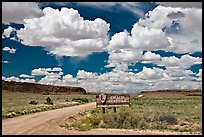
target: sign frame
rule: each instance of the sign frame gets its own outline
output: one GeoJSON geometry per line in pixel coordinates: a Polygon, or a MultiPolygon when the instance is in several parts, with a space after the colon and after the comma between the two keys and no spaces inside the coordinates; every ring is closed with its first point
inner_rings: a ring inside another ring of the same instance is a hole
{"type": "Polygon", "coordinates": [[[105,108],[110,107],[130,107],[130,94],[106,94],[107,93],[103,94],[105,93],[96,95],[96,107],[107,107],[105,108]],[[101,102],[99,97],[102,96],[106,95],[104,96],[106,96],[105,102],[104,100],[101,102]]]}

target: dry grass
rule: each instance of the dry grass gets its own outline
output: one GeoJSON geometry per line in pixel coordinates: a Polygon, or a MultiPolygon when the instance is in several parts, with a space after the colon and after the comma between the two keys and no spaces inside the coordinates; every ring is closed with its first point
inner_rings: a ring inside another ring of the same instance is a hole
{"type": "Polygon", "coordinates": [[[83,103],[84,102],[79,102],[71,101],[75,98],[81,97],[86,98],[91,102],[95,101],[95,96],[93,95],[79,95],[75,94],[63,95],[65,94],[57,95],[46,95],[35,93],[27,93],[15,92],[11,92],[7,90],[3,90],[2,93],[2,118],[7,118],[12,117],[24,114],[33,113],[43,111],[60,108],[64,107],[71,106],[83,103]],[[49,97],[52,99],[53,105],[43,104],[48,101],[45,100],[49,97]],[[38,102],[36,105],[32,104],[29,103],[32,101],[34,101],[38,102]],[[9,117],[9,115],[13,112],[17,113],[9,117]]]}
{"type": "Polygon", "coordinates": [[[131,95],[131,107],[127,108],[118,108],[116,113],[113,112],[113,109],[106,109],[106,113],[103,115],[100,108],[96,108],[92,110],[73,117],[65,122],[64,126],[69,129],[73,128],[80,130],[87,130],[93,128],[109,128],[142,129],[171,130],[181,132],[197,132],[202,133],[202,96],[186,96],[185,94],[175,93],[163,93],[153,92],[155,93],[149,92],[151,93],[144,93],[142,97],[138,97],[138,95],[131,95]]]}

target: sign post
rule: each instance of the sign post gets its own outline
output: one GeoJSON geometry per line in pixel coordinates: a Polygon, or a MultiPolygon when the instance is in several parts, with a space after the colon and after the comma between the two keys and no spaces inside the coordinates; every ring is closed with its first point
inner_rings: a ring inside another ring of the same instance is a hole
{"type": "Polygon", "coordinates": [[[102,113],[105,113],[105,109],[106,108],[102,107],[102,113]]]}
{"type": "Polygon", "coordinates": [[[116,112],[116,107],[130,107],[130,95],[128,94],[98,94],[100,95],[96,95],[96,107],[102,107],[102,110],[104,114],[105,112],[105,108],[109,107],[113,107],[114,112],[116,112]]]}
{"type": "Polygon", "coordinates": [[[116,112],[116,107],[113,107],[114,112],[116,112]]]}

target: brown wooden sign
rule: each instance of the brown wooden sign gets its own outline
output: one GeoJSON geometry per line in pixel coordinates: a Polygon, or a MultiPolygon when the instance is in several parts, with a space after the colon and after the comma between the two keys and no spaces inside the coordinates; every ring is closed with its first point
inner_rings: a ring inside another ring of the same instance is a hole
{"type": "Polygon", "coordinates": [[[101,95],[96,95],[96,107],[119,107],[123,106],[128,107],[130,106],[130,95],[128,94],[99,94],[101,95]]]}

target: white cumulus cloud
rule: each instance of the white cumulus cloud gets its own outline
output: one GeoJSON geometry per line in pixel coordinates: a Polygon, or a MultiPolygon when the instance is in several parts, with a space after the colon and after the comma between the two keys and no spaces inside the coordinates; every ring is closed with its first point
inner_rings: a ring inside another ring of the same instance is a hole
{"type": "Polygon", "coordinates": [[[157,2],[158,4],[168,7],[176,7],[191,8],[202,8],[202,2],[157,2]]]}
{"type": "Polygon", "coordinates": [[[38,80],[38,83],[42,84],[46,84],[57,85],[55,84],[61,81],[60,78],[61,80],[61,76],[63,73],[62,72],[56,73],[51,72],[51,73],[46,74],[45,78],[44,76],[39,82],[38,80]]]}
{"type": "Polygon", "coordinates": [[[54,72],[58,73],[62,73],[62,69],[59,67],[55,67],[53,68],[43,68],[33,69],[31,73],[33,74],[31,75],[41,76],[50,74],[54,72]]]}
{"type": "Polygon", "coordinates": [[[146,14],[144,18],[141,18],[138,22],[134,24],[132,29],[130,33],[125,30],[122,32],[117,33],[113,35],[106,49],[109,53],[108,64],[106,67],[115,67],[121,70],[127,70],[128,66],[132,65],[140,61],[144,63],[153,63],[169,67],[170,66],[180,66],[184,68],[189,67],[194,64],[198,64],[202,63],[200,58],[195,58],[188,55],[183,56],[179,59],[175,57],[162,57],[151,52],[157,50],[170,51],[176,53],[184,53],[188,54],[196,52],[202,52],[202,9],[194,8],[167,7],[161,6],[157,6],[154,10],[150,11],[146,14]],[[140,55],[143,51],[147,51],[144,55],[140,55]]]}
{"type": "MultiPolygon", "coordinates": [[[[143,67],[142,71],[137,73],[122,71],[122,70],[107,72],[102,74],[98,74],[94,72],[88,72],[84,70],[79,70],[75,78],[70,74],[66,74],[64,75],[61,71],[56,73],[54,72],[49,72],[42,78],[38,81],[36,81],[37,83],[51,85],[68,86],[72,86],[83,87],[88,92],[94,92],[98,93],[102,92],[111,93],[137,93],[144,90],[149,91],[147,90],[170,89],[202,89],[202,69],[199,70],[199,73],[197,73],[198,78],[194,82],[195,77],[191,76],[193,73],[192,71],[174,67],[174,68],[161,69],[157,68],[151,68],[143,67]]],[[[13,77],[3,77],[2,75],[2,79],[10,81],[31,81],[36,82],[32,79],[27,78],[25,79],[21,79],[17,77],[11,76],[13,77]]],[[[53,70],[50,68],[44,68],[44,70],[53,70]]]]}
{"type": "Polygon", "coordinates": [[[143,70],[141,72],[137,73],[137,77],[141,79],[145,79],[149,80],[156,79],[161,79],[163,76],[163,72],[162,74],[163,69],[155,68],[151,68],[143,67],[143,70]]]}
{"type": "MultiPolygon", "coordinates": [[[[180,53],[192,53],[198,51],[202,51],[201,44],[202,46],[202,9],[192,8],[166,7],[162,6],[157,6],[153,11],[149,11],[146,15],[146,18],[142,19],[140,19],[138,23],[140,26],[144,26],[150,29],[153,29],[162,30],[165,32],[165,36],[168,40],[170,44],[166,50],[169,51],[180,53]],[[171,14],[174,13],[174,18],[170,17],[171,14]]],[[[158,43],[160,42],[159,40],[158,43]]]]}
{"type": "Polygon", "coordinates": [[[84,20],[80,15],[77,10],[70,8],[63,8],[60,10],[47,7],[42,10],[44,14],[42,17],[29,19],[25,19],[24,27],[17,31],[17,37],[22,40],[23,44],[31,46],[41,46],[46,48],[50,52],[48,53],[54,54],[60,56],[85,56],[94,52],[100,52],[105,50],[105,47],[109,41],[108,32],[110,28],[110,24],[103,20],[97,17],[94,21],[88,20],[84,20]]]}
{"type": "Polygon", "coordinates": [[[6,51],[10,52],[9,53],[13,54],[17,51],[16,50],[15,48],[5,47],[1,50],[6,51]]]}
{"type": "Polygon", "coordinates": [[[2,2],[2,23],[8,24],[13,23],[17,23],[22,24],[24,23],[23,20],[29,18],[33,18],[42,16],[42,11],[38,6],[36,2],[2,2]]]}
{"type": "Polygon", "coordinates": [[[24,79],[21,79],[17,77],[13,76],[9,77],[2,77],[3,80],[8,81],[22,82],[33,83],[37,82],[35,80],[35,79],[28,78],[24,79]]]}
{"type": "Polygon", "coordinates": [[[18,77],[23,78],[33,78],[35,76],[31,76],[26,74],[22,74],[18,77]]]}
{"type": "Polygon", "coordinates": [[[4,31],[2,35],[2,38],[9,38],[11,33],[14,31],[16,31],[16,29],[11,27],[10,25],[8,28],[4,29],[4,31]]]}
{"type": "Polygon", "coordinates": [[[157,54],[153,53],[149,51],[145,52],[145,54],[143,56],[143,60],[146,61],[150,61],[151,62],[153,60],[160,60],[161,58],[161,56],[157,54]]]}
{"type": "Polygon", "coordinates": [[[48,74],[48,70],[47,70],[44,68],[39,68],[37,69],[33,69],[32,71],[32,75],[36,76],[40,76],[47,75],[48,74]]]}
{"type": "Polygon", "coordinates": [[[61,71],[63,70],[59,67],[55,67],[51,70],[54,71],[61,71]]]}
{"type": "Polygon", "coordinates": [[[77,78],[82,79],[80,78],[85,79],[93,79],[97,77],[97,74],[96,73],[88,72],[87,72],[83,70],[79,70],[77,73],[77,78]]]}
{"type": "Polygon", "coordinates": [[[198,77],[197,80],[202,82],[202,69],[199,69],[199,72],[195,75],[198,77]]]}
{"type": "Polygon", "coordinates": [[[182,58],[178,58],[174,56],[166,57],[162,57],[160,62],[156,62],[155,64],[161,65],[167,67],[175,67],[175,66],[179,68],[184,68],[184,69],[188,68],[193,65],[198,64],[202,64],[202,58],[197,57],[193,57],[187,54],[188,55],[184,55],[180,57],[182,58]]]}
{"type": "Polygon", "coordinates": [[[5,64],[11,63],[9,61],[6,60],[4,61],[1,62],[5,64]]]}

